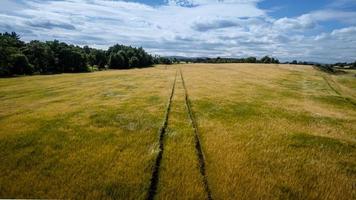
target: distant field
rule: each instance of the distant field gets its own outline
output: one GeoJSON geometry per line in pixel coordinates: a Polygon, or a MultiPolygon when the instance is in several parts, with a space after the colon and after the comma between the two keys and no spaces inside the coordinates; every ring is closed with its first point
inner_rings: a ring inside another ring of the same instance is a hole
{"type": "Polygon", "coordinates": [[[356,199],[356,76],[354,71],[339,75],[330,75],[308,66],[250,64],[183,64],[142,69],[45,76],[36,76],[0,79],[0,198],[118,199],[145,199],[153,197],[157,199],[274,199],[356,199]],[[165,112],[168,117],[165,122],[165,112]]]}

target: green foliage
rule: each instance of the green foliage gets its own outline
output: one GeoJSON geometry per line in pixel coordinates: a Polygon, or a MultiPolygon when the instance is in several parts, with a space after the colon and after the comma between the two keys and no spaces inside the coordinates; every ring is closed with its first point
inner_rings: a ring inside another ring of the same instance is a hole
{"type": "MultiPolygon", "coordinates": [[[[157,64],[163,64],[168,65],[173,64],[172,60],[166,57],[164,57],[156,56],[154,59],[154,63],[157,64]]],[[[180,62],[175,58],[174,57],[175,61],[176,62],[180,62]]]]}
{"type": "Polygon", "coordinates": [[[86,59],[85,55],[81,52],[73,48],[69,48],[71,47],[61,50],[59,54],[59,64],[63,70],[63,72],[83,72],[88,71],[86,64],[86,59]]]}
{"type": "Polygon", "coordinates": [[[280,63],[278,59],[272,57],[266,56],[260,59],[259,61],[256,57],[238,58],[224,58],[220,57],[214,58],[187,58],[179,59],[178,61],[188,62],[199,63],[269,63],[267,64],[272,63],[278,64],[280,63]]]}
{"type": "Polygon", "coordinates": [[[0,76],[9,76],[21,74],[30,74],[34,73],[41,74],[46,74],[70,72],[84,72],[93,71],[94,69],[105,69],[107,65],[113,69],[127,69],[135,67],[146,67],[153,64],[153,58],[141,48],[135,48],[130,46],[118,45],[111,46],[107,51],[98,49],[91,48],[87,46],[81,47],[60,42],[56,40],[52,41],[43,42],[35,40],[28,43],[27,44],[21,41],[19,36],[14,32],[12,33],[0,33],[0,76]]]}
{"type": "Polygon", "coordinates": [[[87,46],[84,46],[83,48],[83,52],[85,55],[87,60],[87,64],[91,66],[95,66],[100,69],[104,69],[108,59],[104,50],[97,49],[91,48],[87,46]]]}
{"type": "Polygon", "coordinates": [[[9,76],[12,74],[13,70],[13,64],[14,59],[12,55],[21,53],[20,49],[24,47],[24,42],[20,41],[19,37],[16,33],[12,32],[14,33],[3,33],[5,34],[0,33],[0,76],[9,76]]]}
{"type": "Polygon", "coordinates": [[[256,57],[249,57],[245,59],[247,63],[256,63],[257,61],[256,57]]]}
{"type": "Polygon", "coordinates": [[[32,74],[33,72],[33,68],[28,61],[27,57],[23,54],[12,54],[11,57],[11,64],[12,64],[10,68],[10,73],[12,74],[21,75],[28,74],[32,74]]]}
{"type": "Polygon", "coordinates": [[[327,73],[328,73],[332,74],[336,72],[334,68],[330,65],[327,65],[317,64],[313,66],[318,69],[327,73]]]}
{"type": "Polygon", "coordinates": [[[42,73],[47,73],[53,71],[54,62],[55,58],[54,57],[53,52],[49,46],[42,42],[38,41],[34,40],[36,41],[32,41],[26,45],[23,51],[23,52],[31,62],[31,63],[35,68],[33,69],[37,72],[42,73]]]}
{"type": "Polygon", "coordinates": [[[270,57],[266,56],[262,58],[261,61],[263,63],[271,63],[271,61],[272,61],[270,57]]]}
{"type": "Polygon", "coordinates": [[[135,48],[130,46],[126,46],[117,44],[111,47],[110,47],[106,53],[106,54],[109,58],[108,64],[109,68],[116,69],[122,69],[135,68],[151,66],[151,65],[155,63],[153,61],[153,57],[144,51],[143,48],[135,48]]]}
{"type": "Polygon", "coordinates": [[[124,53],[120,52],[118,53],[111,53],[109,59],[109,63],[108,61],[109,68],[114,69],[124,69],[128,68],[128,65],[126,61],[124,53]]]}
{"type": "Polygon", "coordinates": [[[106,62],[107,64],[107,59],[105,53],[105,51],[101,50],[94,49],[91,51],[91,55],[93,55],[94,59],[93,63],[91,64],[93,65],[97,65],[99,69],[101,69],[105,68],[106,62]]]}
{"type": "Polygon", "coordinates": [[[130,58],[129,62],[129,66],[132,67],[138,67],[140,63],[139,64],[139,59],[135,56],[134,56],[130,58]]]}

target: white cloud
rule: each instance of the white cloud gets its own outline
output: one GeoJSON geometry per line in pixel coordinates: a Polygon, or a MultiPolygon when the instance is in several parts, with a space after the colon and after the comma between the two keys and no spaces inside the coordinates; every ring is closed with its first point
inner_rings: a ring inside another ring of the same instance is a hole
{"type": "Polygon", "coordinates": [[[195,6],[211,4],[250,4],[254,4],[262,0],[167,0],[167,3],[170,5],[183,6],[195,6]]]}
{"type": "MultiPolygon", "coordinates": [[[[259,8],[257,4],[258,0],[227,0],[223,1],[213,0],[169,0],[166,5],[152,6],[133,2],[101,0],[48,0],[44,1],[28,0],[23,4],[14,6],[22,6],[22,10],[14,9],[11,13],[0,10],[0,31],[15,31],[21,34],[25,40],[39,39],[44,40],[57,39],[76,44],[105,48],[116,43],[138,46],[142,46],[152,53],[164,55],[199,56],[228,56],[232,57],[273,55],[286,60],[299,59],[323,61],[346,60],[356,59],[354,55],[343,50],[346,49],[356,51],[354,42],[356,37],[353,31],[355,22],[351,19],[356,18],[355,11],[321,10],[309,13],[293,18],[285,18],[275,19],[269,16],[266,11],[259,8]],[[320,21],[336,20],[351,27],[328,32],[320,33],[320,21]],[[326,50],[333,47],[336,51],[326,50]]],[[[8,1],[2,1],[0,7],[11,6],[8,1]]]]}
{"type": "Polygon", "coordinates": [[[356,35],[356,27],[350,27],[346,28],[339,29],[332,31],[331,35],[336,36],[348,36],[348,37],[356,35]]]}
{"type": "Polygon", "coordinates": [[[285,18],[287,17],[281,18],[279,19],[274,22],[275,27],[279,29],[299,30],[305,29],[309,29],[314,28],[316,24],[314,20],[308,16],[304,15],[297,18],[285,18]]]}
{"type": "Polygon", "coordinates": [[[356,11],[348,11],[330,10],[318,10],[320,11],[311,12],[313,13],[302,15],[306,18],[309,18],[315,21],[323,21],[334,20],[342,22],[348,24],[356,24],[356,21],[354,20],[356,17],[356,11]]]}
{"type": "Polygon", "coordinates": [[[318,23],[333,20],[352,25],[356,24],[356,21],[353,19],[356,19],[356,12],[351,12],[332,10],[320,10],[318,11],[313,12],[306,14],[304,14],[298,17],[294,18],[288,18],[284,17],[279,19],[274,22],[276,28],[281,29],[291,29],[302,30],[315,28],[318,23]]]}

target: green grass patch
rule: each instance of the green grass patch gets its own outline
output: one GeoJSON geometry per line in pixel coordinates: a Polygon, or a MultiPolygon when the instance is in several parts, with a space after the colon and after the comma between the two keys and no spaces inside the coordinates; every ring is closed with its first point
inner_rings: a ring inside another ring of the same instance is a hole
{"type": "Polygon", "coordinates": [[[345,142],[342,142],[336,139],[332,138],[325,137],[312,135],[308,134],[300,133],[298,134],[294,134],[290,136],[291,143],[290,146],[296,148],[314,148],[320,150],[324,150],[331,151],[339,153],[351,153],[355,151],[356,147],[354,144],[349,144],[345,142]]]}

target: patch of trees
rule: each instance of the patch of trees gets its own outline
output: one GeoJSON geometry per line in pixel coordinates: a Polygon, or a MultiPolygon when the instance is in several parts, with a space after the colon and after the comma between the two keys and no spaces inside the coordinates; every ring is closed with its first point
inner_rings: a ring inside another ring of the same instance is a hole
{"type": "Polygon", "coordinates": [[[178,63],[178,60],[176,58],[170,59],[172,58],[165,57],[155,56],[154,63],[157,64],[162,64],[169,65],[174,63],[178,63]]]}
{"type": "Polygon", "coordinates": [[[282,64],[286,64],[301,65],[314,65],[319,64],[315,62],[311,62],[301,61],[294,60],[290,62],[285,62],[282,64]]]}
{"type": "Polygon", "coordinates": [[[88,72],[97,69],[99,70],[108,68],[115,69],[126,69],[151,66],[152,64],[156,63],[155,59],[142,48],[136,48],[129,46],[119,45],[115,45],[106,50],[97,49],[86,46],[82,47],[68,44],[56,40],[43,42],[35,40],[28,43],[23,42],[15,32],[10,33],[0,33],[0,76],[26,75],[31,74],[43,74],[83,72],[88,72]]]}
{"type": "Polygon", "coordinates": [[[280,63],[278,59],[272,57],[266,56],[265,56],[260,59],[255,58],[257,57],[238,58],[224,58],[220,57],[214,58],[179,58],[178,60],[182,62],[201,63],[264,63],[268,64],[273,63],[277,64],[280,63]]]}
{"type": "Polygon", "coordinates": [[[356,69],[356,61],[352,63],[342,62],[344,63],[337,62],[339,63],[332,64],[332,67],[343,69],[356,69]]]}
{"type": "Polygon", "coordinates": [[[344,66],[340,66],[339,64],[318,64],[320,63],[314,64],[314,67],[318,69],[327,73],[334,74],[343,74],[348,73],[344,70],[347,69],[356,69],[356,62],[352,63],[349,63],[344,66]]]}
{"type": "Polygon", "coordinates": [[[315,62],[311,62],[301,61],[294,60],[291,62],[285,62],[285,64],[303,65],[310,65],[321,66],[328,67],[343,68],[356,69],[356,61],[352,63],[343,62],[339,62],[332,64],[325,64],[315,62]]]}
{"type": "Polygon", "coordinates": [[[146,53],[143,48],[134,48],[130,46],[119,45],[117,44],[108,49],[106,53],[106,54],[108,58],[108,64],[109,68],[116,69],[123,69],[136,68],[150,66],[154,64],[154,60],[152,56],[146,53]]]}
{"type": "Polygon", "coordinates": [[[335,68],[331,65],[324,65],[320,64],[316,64],[315,63],[314,68],[316,68],[327,73],[333,74],[337,72],[337,70],[335,70],[335,68]]]}
{"type": "Polygon", "coordinates": [[[343,69],[356,69],[356,61],[352,63],[342,62],[340,62],[332,64],[325,64],[314,62],[310,62],[293,60],[292,62],[285,62],[285,64],[304,65],[312,65],[316,68],[327,73],[336,74],[344,73],[343,69]]]}

